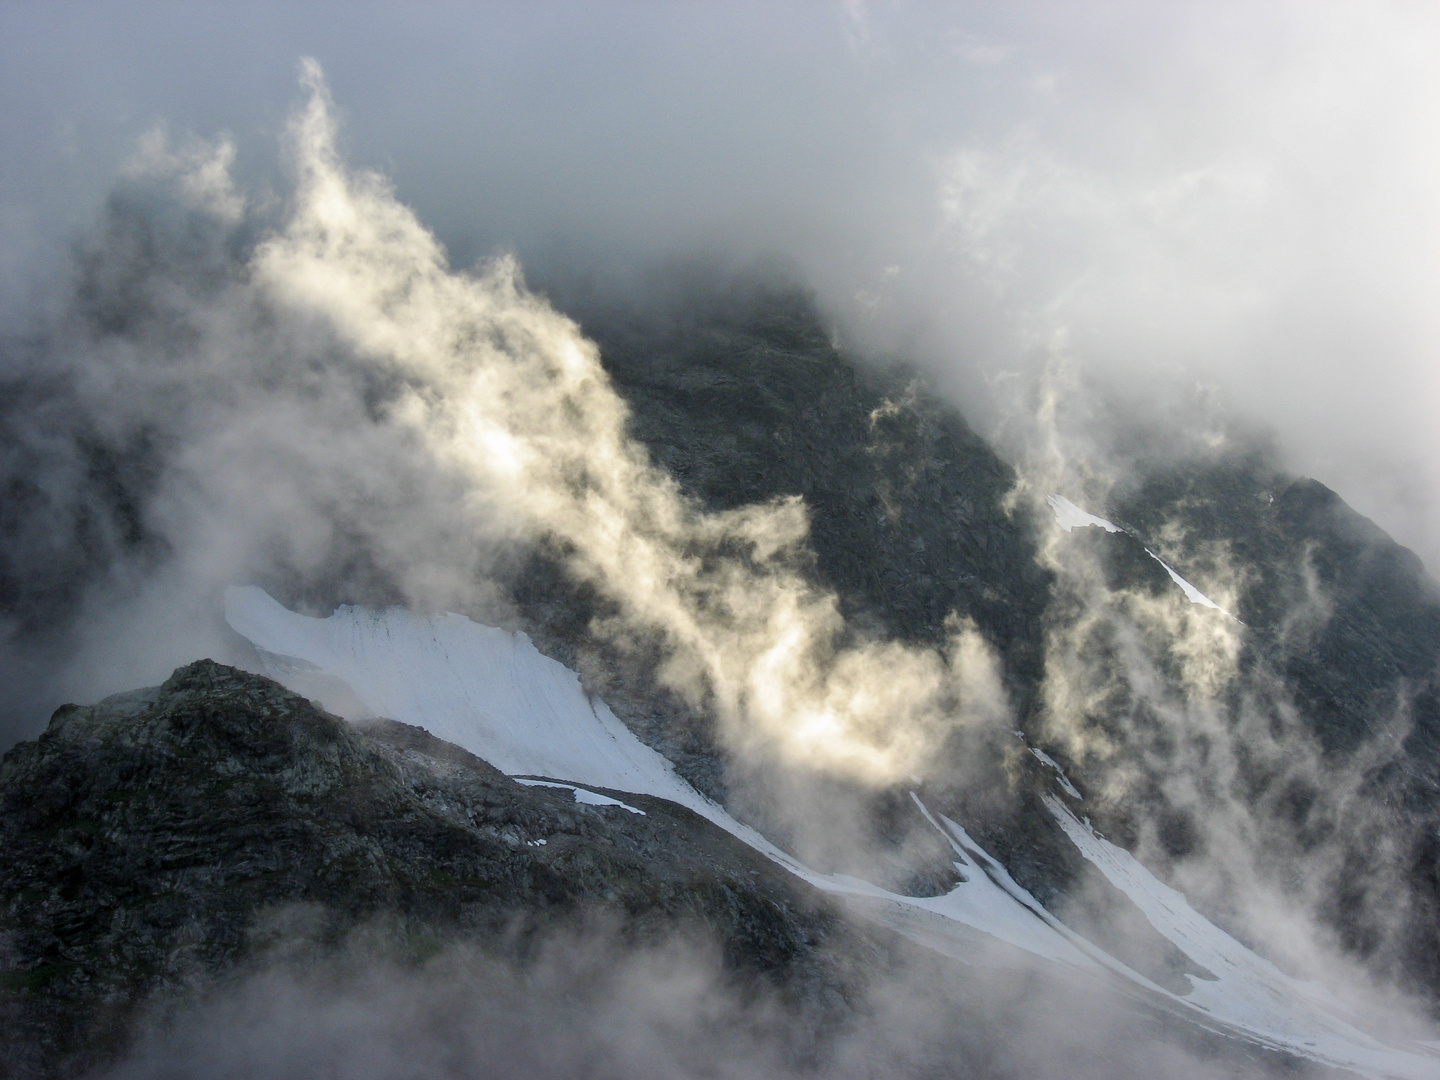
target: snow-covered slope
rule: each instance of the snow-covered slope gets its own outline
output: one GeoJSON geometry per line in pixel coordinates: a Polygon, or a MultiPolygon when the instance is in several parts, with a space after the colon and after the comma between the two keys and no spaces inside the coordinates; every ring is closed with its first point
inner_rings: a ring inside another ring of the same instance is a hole
{"type": "Polygon", "coordinates": [[[639,741],[603,703],[586,695],[575,673],[539,653],[525,635],[483,626],[457,615],[420,616],[397,608],[380,612],[345,606],[324,620],[291,613],[258,588],[231,588],[225,598],[227,621],[275,663],[270,673],[283,681],[299,665],[311,665],[344,683],[368,712],[417,725],[474,753],[512,776],[549,779],[573,788],[581,801],[611,800],[588,787],[658,796],[690,808],[815,886],[849,898],[872,917],[946,954],[974,956],[977,941],[1000,941],[1075,973],[1112,980],[1136,996],[1189,1015],[1208,1028],[1228,1031],[1314,1060],[1407,1080],[1440,1077],[1440,1059],[1418,1044],[1410,1051],[1384,1046],[1334,1014],[1315,989],[1297,982],[1212,925],[1127,853],[1096,836],[1055,799],[1048,803],[1063,829],[1089,860],[1139,907],[1160,934],[1217,977],[1180,996],[1164,990],[1080,937],[1053,917],[956,823],[915,801],[921,812],[950,843],[965,881],[943,897],[902,897],[855,878],[815,873],[701,795],[675,773],[669,762],[639,741]]]}
{"type": "Polygon", "coordinates": [[[1059,527],[1068,533],[1078,527],[1098,527],[1110,533],[1118,533],[1123,531],[1118,525],[1082,510],[1063,496],[1051,495],[1046,497],[1059,527]]]}
{"type": "Polygon", "coordinates": [[[1031,954],[1095,973],[1101,968],[1061,932],[1037,915],[1038,902],[1022,903],[969,861],[984,856],[966,837],[972,855],[958,855],[967,880],[945,898],[905,898],[858,879],[815,873],[680,779],[666,759],[639,741],[603,703],[584,694],[577,674],[539,652],[525,635],[478,625],[459,615],[420,616],[397,608],[381,611],[344,606],[324,620],[291,613],[257,587],[227,589],[225,604],[228,623],[271,658],[270,675],[284,682],[295,661],[314,666],[345,683],[368,712],[418,726],[477,755],[513,777],[544,777],[569,784],[658,796],[690,808],[822,890],[936,911],[1031,954]]]}
{"type": "Polygon", "coordinates": [[[1278,1047],[1370,1073],[1399,1077],[1440,1075],[1440,1064],[1418,1045],[1416,1054],[1398,1051],[1375,1040],[1336,1014],[1338,1006],[1323,987],[1294,979],[1201,916],[1180,893],[1159,881],[1130,853],[1099,836],[1056,799],[1047,795],[1044,801],[1068,836],[1095,867],[1139,908],[1156,931],[1215,976],[1213,980],[1191,978],[1192,990],[1179,999],[1278,1047]]]}
{"type": "Polygon", "coordinates": [[[346,606],[325,620],[293,614],[256,587],[227,590],[225,615],[231,626],[265,652],[302,660],[341,680],[370,712],[424,728],[437,737],[458,744],[512,776],[539,776],[662,797],[710,815],[719,810],[678,777],[666,759],[641,743],[602,701],[586,696],[575,673],[537,651],[525,635],[480,625],[455,613],[423,618],[397,608],[379,611],[346,606]]]}

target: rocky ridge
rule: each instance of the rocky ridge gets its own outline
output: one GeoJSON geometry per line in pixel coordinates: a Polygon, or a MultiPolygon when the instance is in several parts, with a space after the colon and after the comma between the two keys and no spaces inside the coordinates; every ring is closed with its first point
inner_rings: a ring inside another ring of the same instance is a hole
{"type": "Polygon", "coordinates": [[[316,947],[334,946],[381,919],[390,953],[415,960],[443,942],[470,941],[498,955],[520,955],[554,930],[599,920],[630,941],[690,928],[715,941],[733,978],[777,993],[815,1029],[839,1022],[881,950],[852,931],[807,887],[688,810],[655,798],[615,793],[634,809],[577,804],[570,790],[518,784],[480,760],[415,728],[382,720],[357,729],[264,678],[203,660],[181,668],[161,687],[114,696],[92,707],[63,706],[38,740],[13,747],[0,766],[0,1028],[0,1076],[73,1076],[118,1054],[159,996],[180,994],[263,959],[278,926],[316,947]]]}

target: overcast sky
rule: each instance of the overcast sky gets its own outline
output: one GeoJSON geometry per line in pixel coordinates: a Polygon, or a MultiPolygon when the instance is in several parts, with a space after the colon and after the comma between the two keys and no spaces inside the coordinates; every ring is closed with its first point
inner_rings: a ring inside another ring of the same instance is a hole
{"type": "Polygon", "coordinates": [[[73,236],[88,223],[144,131],[163,123],[172,136],[233,134],[246,182],[281,189],[276,140],[296,99],[298,58],[318,58],[344,115],[344,148],[352,162],[384,171],[462,263],[511,247],[543,275],[568,258],[620,274],[632,261],[707,251],[739,260],[781,259],[807,279],[854,340],[877,352],[908,352],[985,428],[1003,420],[1007,386],[1030,386],[1055,359],[1135,394],[1138,408],[1169,418],[1212,404],[1274,429],[1293,469],[1317,476],[1439,566],[1440,373],[1440,8],[1419,2],[934,4],[841,3],[226,4],[0,4],[0,314],[14,330],[53,297],[73,236]]]}

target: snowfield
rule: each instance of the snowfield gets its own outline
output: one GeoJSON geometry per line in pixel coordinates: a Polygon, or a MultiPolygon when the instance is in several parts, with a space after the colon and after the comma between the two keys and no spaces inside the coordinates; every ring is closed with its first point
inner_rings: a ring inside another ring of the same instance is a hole
{"type": "Polygon", "coordinates": [[[1195,912],[1183,895],[1158,880],[1130,853],[1097,835],[1056,798],[1045,796],[1045,803],[1068,836],[1107,879],[1134,902],[1157,932],[1216,977],[1212,980],[1191,978],[1191,992],[1175,998],[1273,1046],[1329,1063],[1347,1066],[1372,1075],[1404,1077],[1437,1075],[1440,1064],[1416,1043],[1417,1054],[1409,1054],[1383,1045],[1338,1016],[1339,1006],[1321,986],[1294,979],[1195,912]]]}
{"type": "MultiPolygon", "coordinates": [[[[1046,798],[1051,812],[1082,854],[1134,902],[1156,930],[1217,980],[1194,980],[1189,994],[1177,995],[1161,988],[1064,926],[1024,889],[954,821],[933,813],[913,794],[918,809],[949,843],[964,881],[942,897],[907,897],[850,877],[820,874],[806,867],[687,784],[665,758],[639,741],[604,703],[585,694],[576,673],[538,652],[526,636],[482,625],[455,614],[423,616],[400,609],[377,611],[345,606],[324,620],[292,613],[257,587],[231,587],[225,595],[228,624],[258,648],[271,676],[287,683],[297,671],[316,670],[343,684],[367,713],[416,725],[483,758],[520,782],[569,788],[580,802],[643,812],[590,787],[662,797],[693,810],[817,888],[847,898],[854,910],[948,956],[984,962],[988,942],[1010,946],[1077,976],[1098,978],[1143,1001],[1186,1016],[1208,1029],[1226,1032],[1312,1060],[1398,1080],[1440,1078],[1440,1056],[1427,1045],[1385,1046],[1346,1022],[1317,988],[1298,982],[1204,919],[1128,853],[1097,836],[1057,799],[1046,798]]],[[[1061,528],[1093,525],[1119,532],[1119,528],[1052,496],[1061,528]]],[[[1073,793],[1056,763],[1034,751],[1073,793]]]]}
{"type": "Polygon", "coordinates": [[[1047,499],[1059,527],[1068,532],[1078,527],[1099,527],[1110,533],[1118,533],[1123,531],[1120,527],[1109,521],[1082,510],[1063,496],[1051,494],[1047,499]]]}
{"type": "Polygon", "coordinates": [[[514,777],[515,782],[527,786],[538,786],[572,791],[576,803],[595,806],[615,806],[640,816],[647,816],[644,811],[606,795],[588,790],[576,785],[530,778],[514,777]]]}

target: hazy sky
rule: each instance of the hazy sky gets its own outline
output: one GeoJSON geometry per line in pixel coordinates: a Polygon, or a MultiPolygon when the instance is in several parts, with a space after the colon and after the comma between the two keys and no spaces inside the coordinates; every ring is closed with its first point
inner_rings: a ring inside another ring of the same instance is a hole
{"type": "Polygon", "coordinates": [[[1141,409],[1182,421],[1215,403],[1274,428],[1293,468],[1318,476],[1440,566],[1440,439],[1431,420],[1440,402],[1440,9],[1419,2],[932,4],[842,3],[243,4],[0,4],[0,314],[20,328],[64,272],[70,238],[89,221],[143,132],[160,123],[174,136],[233,134],[242,178],[283,191],[275,143],[297,94],[298,57],[321,61],[344,117],[347,156],[384,172],[463,264],[510,246],[542,276],[571,260],[617,276],[631,260],[695,252],[786,261],[808,280],[856,341],[920,358],[983,427],[1001,419],[1011,386],[1029,387],[1055,359],[1138,395],[1141,409]]]}

